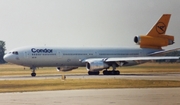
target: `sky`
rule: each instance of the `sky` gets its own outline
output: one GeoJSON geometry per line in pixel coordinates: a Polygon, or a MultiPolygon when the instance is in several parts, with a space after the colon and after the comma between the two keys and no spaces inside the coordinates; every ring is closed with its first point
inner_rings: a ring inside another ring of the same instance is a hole
{"type": "Polygon", "coordinates": [[[7,51],[17,47],[37,45],[38,46],[48,46],[71,47],[137,47],[138,49],[139,46],[135,44],[133,40],[136,35],[145,35],[152,27],[163,14],[172,14],[171,18],[166,34],[175,36],[175,44],[164,48],[165,49],[177,48],[180,47],[180,10],[179,8],[180,4],[180,0],[0,0],[0,40],[6,41],[6,47],[7,51]]]}

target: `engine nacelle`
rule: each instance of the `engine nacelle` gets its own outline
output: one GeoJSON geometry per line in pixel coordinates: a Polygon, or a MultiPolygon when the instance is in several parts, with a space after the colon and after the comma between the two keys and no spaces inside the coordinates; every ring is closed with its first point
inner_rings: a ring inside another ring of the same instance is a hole
{"type": "Polygon", "coordinates": [[[139,45],[140,45],[141,48],[159,48],[170,45],[174,44],[174,37],[173,36],[163,35],[159,36],[157,35],[156,37],[150,36],[135,36],[134,38],[134,42],[139,45]]]}
{"type": "Polygon", "coordinates": [[[60,66],[62,67],[57,67],[57,71],[70,71],[74,69],[77,69],[79,67],[66,66],[60,66]]]}
{"type": "Polygon", "coordinates": [[[134,42],[139,45],[141,41],[140,36],[135,36],[134,38],[134,42]]]}
{"type": "Polygon", "coordinates": [[[90,62],[86,63],[86,69],[89,71],[100,71],[104,69],[108,69],[109,67],[109,65],[108,64],[103,62],[104,61],[92,61],[94,62],[90,62]]]}

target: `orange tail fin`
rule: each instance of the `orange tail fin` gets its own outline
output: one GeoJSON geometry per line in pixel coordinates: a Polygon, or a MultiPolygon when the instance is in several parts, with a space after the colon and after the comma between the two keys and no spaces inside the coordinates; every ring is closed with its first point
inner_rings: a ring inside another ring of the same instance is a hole
{"type": "Polygon", "coordinates": [[[154,36],[161,35],[166,33],[166,28],[167,30],[168,25],[171,15],[172,14],[163,14],[162,16],[153,27],[148,33],[147,35],[150,36],[154,36]]]}

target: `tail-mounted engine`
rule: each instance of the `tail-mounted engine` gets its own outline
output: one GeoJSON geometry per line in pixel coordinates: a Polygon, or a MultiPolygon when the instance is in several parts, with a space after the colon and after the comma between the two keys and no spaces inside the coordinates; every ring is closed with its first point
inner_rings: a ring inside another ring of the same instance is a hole
{"type": "Polygon", "coordinates": [[[157,36],[135,36],[134,38],[134,42],[139,45],[140,45],[141,48],[150,48],[161,49],[161,47],[162,47],[174,44],[174,37],[173,36],[165,35],[159,35],[157,36]]]}

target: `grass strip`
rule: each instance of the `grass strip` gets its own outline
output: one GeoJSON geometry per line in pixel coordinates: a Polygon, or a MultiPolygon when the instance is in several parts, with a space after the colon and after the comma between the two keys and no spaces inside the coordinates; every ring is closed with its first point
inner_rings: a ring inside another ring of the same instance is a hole
{"type": "Polygon", "coordinates": [[[95,89],[119,88],[145,88],[170,87],[180,87],[180,81],[168,80],[139,80],[121,79],[67,79],[63,81],[64,80],[58,79],[45,79],[43,80],[8,80],[0,81],[0,91],[1,93],[6,92],[22,92],[35,91],[39,91],[58,90],[62,90],[81,89],[95,89]]]}

